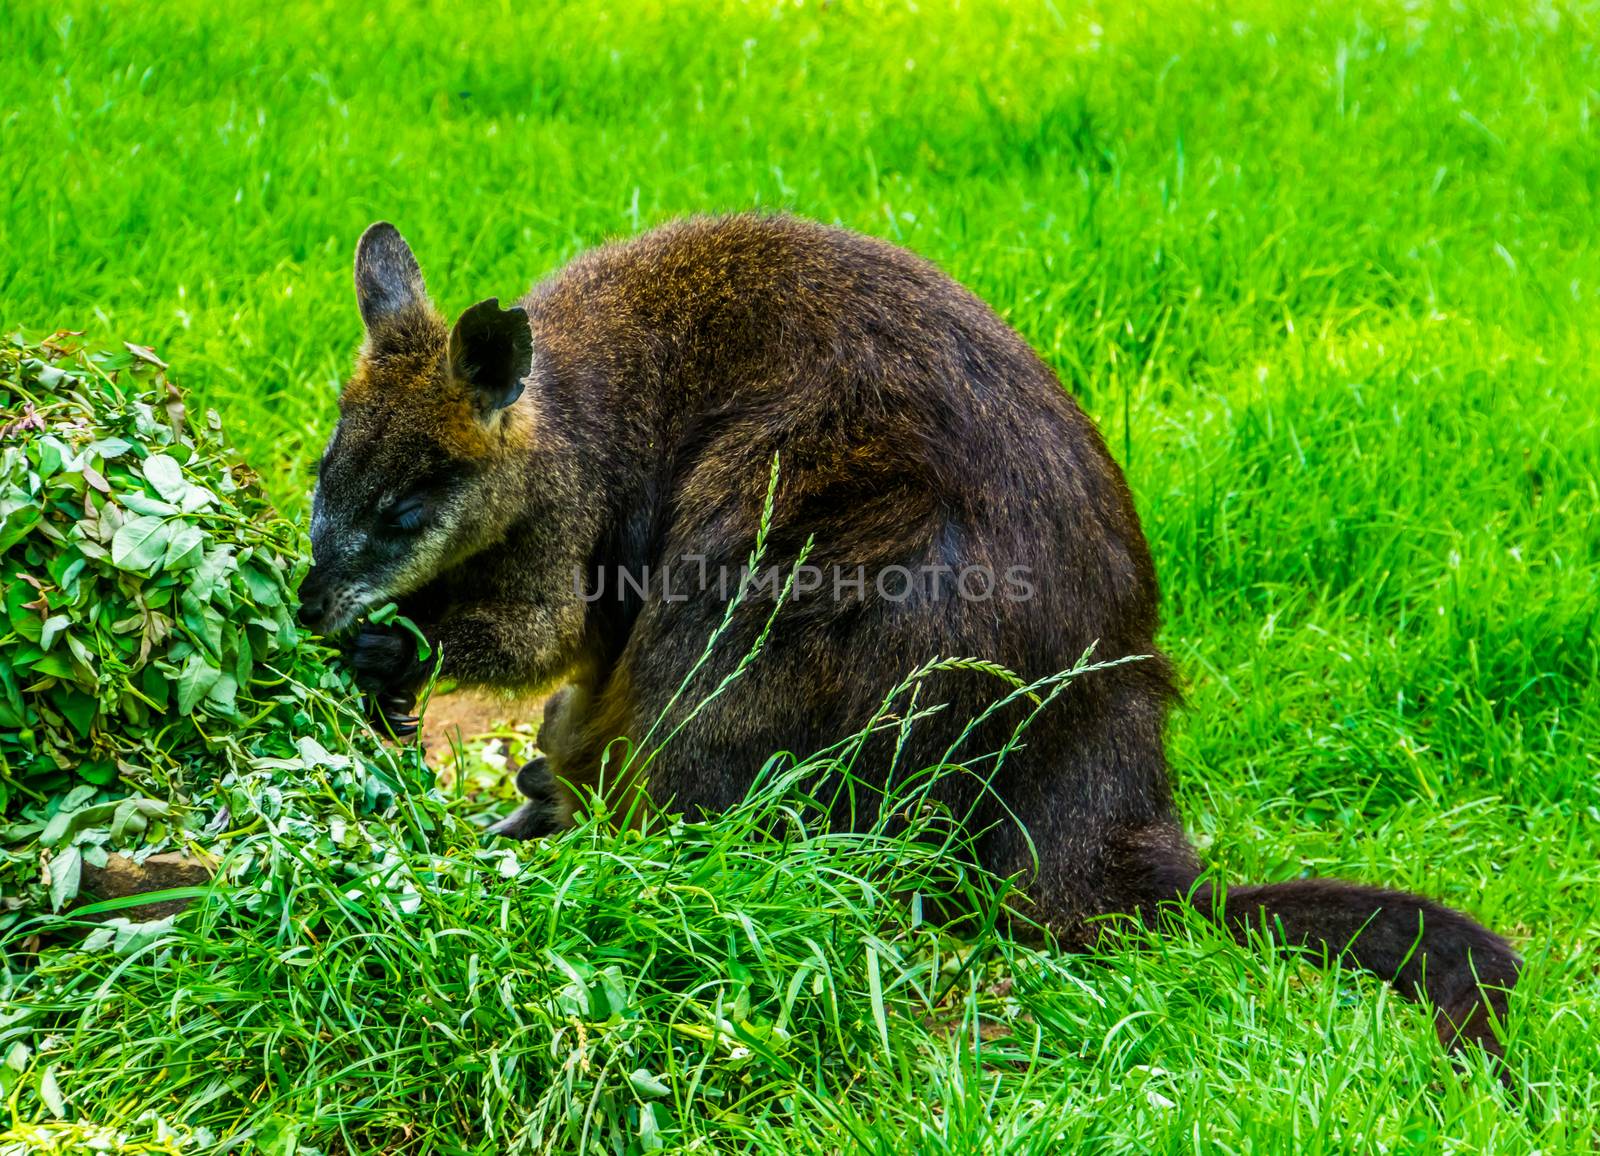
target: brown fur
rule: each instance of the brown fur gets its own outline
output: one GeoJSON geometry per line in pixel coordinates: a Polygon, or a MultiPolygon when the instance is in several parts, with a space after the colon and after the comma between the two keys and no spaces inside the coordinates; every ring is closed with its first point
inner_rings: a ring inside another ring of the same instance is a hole
{"type": "MultiPolygon", "coordinates": [[[[736,569],[750,552],[774,454],[782,460],[768,560],[789,562],[810,538],[814,565],[875,573],[886,566],[1027,567],[1036,592],[1030,600],[976,602],[924,593],[905,602],[820,595],[786,604],[761,658],[651,762],[647,790],[657,806],[712,813],[738,800],[771,753],[814,751],[864,725],[889,689],[928,658],[970,656],[997,661],[1033,680],[1069,667],[1091,646],[1098,660],[1150,656],[1079,679],[1055,700],[997,770],[991,758],[1022,717],[1011,711],[980,728],[957,754],[984,772],[940,779],[936,798],[969,821],[985,867],[1026,881],[1033,915],[1069,944],[1092,938],[1095,918],[1188,900],[1239,933],[1266,914],[1294,942],[1349,956],[1439,1008],[1441,1040],[1500,1049],[1485,1013],[1502,1011],[1519,962],[1503,941],[1459,914],[1414,896],[1322,880],[1235,889],[1225,899],[1204,884],[1173,805],[1162,740],[1173,675],[1157,646],[1157,580],[1127,485],[1093,425],[1030,348],[982,302],[923,260],[880,241],[780,216],[689,220],[585,255],[525,297],[516,313],[476,313],[495,347],[478,356],[470,331],[451,352],[404,243],[384,226],[365,237],[357,275],[369,335],[318,490],[323,531],[307,596],[313,618],[338,624],[332,605],[350,611],[378,546],[339,546],[411,481],[412,461],[437,458],[450,479],[413,561],[389,562],[368,589],[395,596],[440,647],[445,675],[465,683],[524,688],[577,678],[548,730],[547,763],[523,772],[530,808],[502,829],[527,837],[571,815],[570,785],[591,786],[619,736],[635,746],[664,711],[726,610],[716,593],[582,601],[572,574],[653,569],[691,554],[736,569]],[[523,323],[532,328],[533,360],[521,398],[497,409],[507,384],[482,373],[523,323]]],[[[929,767],[998,689],[989,675],[952,671],[928,680],[919,702],[950,704],[915,727],[898,767],[929,767]]],[[[366,631],[353,658],[391,711],[402,709],[420,674],[380,631],[366,631]]],[[[661,731],[725,677],[758,635],[772,604],[756,597],[736,614],[730,632],[661,731]]],[[[893,738],[869,743],[855,771],[885,787],[893,738]]],[[[875,818],[858,795],[851,823],[875,818]]]]}

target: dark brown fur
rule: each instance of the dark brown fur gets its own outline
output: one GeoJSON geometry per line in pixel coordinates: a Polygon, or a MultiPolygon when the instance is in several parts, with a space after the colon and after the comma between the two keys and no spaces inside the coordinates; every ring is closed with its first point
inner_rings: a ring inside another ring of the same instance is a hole
{"type": "MultiPolygon", "coordinates": [[[[520,315],[480,311],[477,326],[508,317],[498,346],[480,354],[465,318],[453,339],[427,302],[404,242],[377,226],[364,241],[357,275],[369,334],[319,486],[315,568],[305,596],[312,616],[337,627],[377,593],[396,596],[440,647],[445,677],[504,689],[572,682],[547,729],[547,763],[524,769],[529,807],[501,830],[539,835],[571,812],[571,787],[592,786],[619,736],[636,744],[664,710],[724,614],[723,598],[688,586],[688,598],[580,599],[573,573],[653,572],[689,555],[736,571],[750,551],[775,453],[782,461],[768,561],[790,561],[808,538],[822,571],[940,566],[1026,567],[1035,591],[1024,602],[941,597],[833,599],[830,588],[784,606],[761,658],[650,763],[647,792],[657,805],[711,813],[740,799],[770,754],[814,751],[862,727],[893,685],[930,657],[972,656],[996,661],[1033,680],[1070,667],[1091,646],[1098,660],[1151,656],[1077,679],[1035,722],[983,792],[979,775],[946,775],[937,798],[970,821],[986,868],[1025,879],[1033,915],[1069,944],[1090,939],[1096,917],[1188,901],[1240,934],[1266,917],[1291,941],[1347,957],[1435,1006],[1441,1041],[1500,1050],[1489,1016],[1502,1014],[1520,963],[1504,941],[1456,912],[1415,896],[1321,879],[1232,889],[1224,899],[1204,883],[1172,802],[1162,738],[1173,673],[1157,647],[1157,580],[1128,487],[1094,426],[1025,343],[986,305],[925,261],[883,242],[785,217],[740,216],[686,221],[585,255],[523,299],[534,357],[522,397],[479,365],[504,359],[520,315]],[[378,546],[340,547],[338,526],[371,520],[398,494],[417,487],[438,510],[424,540],[428,565],[397,561],[355,595],[378,546]],[[414,480],[423,460],[443,482],[414,480]]],[[[930,680],[919,701],[950,704],[913,728],[900,768],[935,765],[963,723],[997,695],[991,676],[953,671],[930,680]]],[[[420,674],[394,639],[368,627],[353,657],[393,713],[404,708],[420,674]]],[[[684,711],[720,682],[754,640],[772,605],[757,597],[736,615],[732,630],[676,708],[684,711]]],[[[1010,713],[979,730],[957,756],[976,758],[999,747],[1020,716],[1010,713]]],[[[886,737],[857,762],[857,774],[884,776],[892,740],[886,737]]]]}

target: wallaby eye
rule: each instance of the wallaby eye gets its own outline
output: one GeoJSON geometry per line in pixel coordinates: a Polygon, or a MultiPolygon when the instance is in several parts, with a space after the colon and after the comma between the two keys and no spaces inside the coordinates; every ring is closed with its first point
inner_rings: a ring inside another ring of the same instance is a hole
{"type": "Polygon", "coordinates": [[[425,495],[413,494],[390,504],[382,513],[381,520],[386,529],[402,533],[412,533],[420,529],[426,519],[428,507],[425,495]]]}

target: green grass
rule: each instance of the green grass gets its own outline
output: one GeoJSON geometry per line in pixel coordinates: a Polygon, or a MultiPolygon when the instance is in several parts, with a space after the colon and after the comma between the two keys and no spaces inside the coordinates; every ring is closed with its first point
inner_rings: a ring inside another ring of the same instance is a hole
{"type": "MultiPolygon", "coordinates": [[[[937,260],[1005,314],[1095,415],[1129,474],[1165,584],[1166,645],[1188,683],[1171,750],[1185,814],[1208,859],[1232,879],[1331,874],[1428,891],[1514,936],[1529,963],[1510,1026],[1512,1062],[1529,1087],[1518,1103],[1440,1060],[1423,1016],[1367,980],[1251,955],[1198,925],[1089,959],[1054,960],[984,940],[978,962],[941,972],[951,946],[908,921],[883,889],[941,869],[919,860],[851,890],[830,873],[887,871],[890,852],[819,839],[770,848],[738,822],[635,842],[587,832],[528,854],[520,888],[469,881],[411,913],[351,910],[315,872],[284,869],[297,898],[278,922],[226,937],[192,925],[157,950],[78,962],[84,988],[51,1053],[68,1118],[128,1129],[147,1108],[270,1152],[597,1150],[646,1141],[645,1104],[666,1147],[776,1151],[1593,1151],[1600,1117],[1600,394],[1592,343],[1600,325],[1599,12],[1589,5],[1048,4],[548,7],[441,4],[368,17],[356,6],[49,5],[25,0],[1,8],[0,323],[152,343],[223,420],[286,509],[299,508],[359,333],[347,266],[360,228],[382,216],[404,229],[446,309],[520,289],[592,243],[692,211],[780,207],[892,238],[937,260]],[[740,994],[763,1025],[787,1008],[794,1042],[751,1061],[675,1027],[740,994]],[[587,1066],[558,1003],[616,966],[620,1013],[587,1066]],[[979,1011],[1014,1023],[1010,1041],[976,1042],[979,1011]],[[668,1084],[665,1097],[627,1081],[636,1064],[668,1084]],[[593,970],[563,979],[552,952],[593,970]]],[[[10,1096],[14,1125],[45,1126],[53,1115],[33,1091],[10,1096]]]]}

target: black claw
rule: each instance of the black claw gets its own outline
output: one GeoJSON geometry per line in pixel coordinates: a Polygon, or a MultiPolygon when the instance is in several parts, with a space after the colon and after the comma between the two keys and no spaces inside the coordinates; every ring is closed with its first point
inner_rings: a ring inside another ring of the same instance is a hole
{"type": "Polygon", "coordinates": [[[404,708],[385,706],[380,703],[376,705],[372,715],[383,724],[393,736],[399,738],[415,734],[418,728],[419,716],[403,712],[411,705],[404,708]]]}

